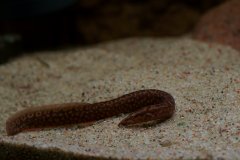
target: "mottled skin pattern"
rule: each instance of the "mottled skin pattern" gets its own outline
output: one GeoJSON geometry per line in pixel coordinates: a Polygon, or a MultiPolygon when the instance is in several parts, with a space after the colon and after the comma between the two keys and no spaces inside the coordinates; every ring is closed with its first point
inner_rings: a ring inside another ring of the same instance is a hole
{"type": "Polygon", "coordinates": [[[7,120],[6,125],[6,130],[8,135],[14,135],[20,132],[24,131],[37,129],[44,128],[48,128],[67,125],[74,124],[94,122],[99,120],[121,114],[122,113],[132,113],[119,123],[120,126],[133,126],[155,121],[161,122],[171,117],[175,110],[175,103],[173,97],[169,94],[160,90],[156,90],[150,89],[148,90],[142,90],[134,92],[127,94],[115,99],[103,102],[96,103],[92,104],[82,103],[72,103],[49,105],[37,107],[29,108],[18,112],[13,115],[7,120]]]}

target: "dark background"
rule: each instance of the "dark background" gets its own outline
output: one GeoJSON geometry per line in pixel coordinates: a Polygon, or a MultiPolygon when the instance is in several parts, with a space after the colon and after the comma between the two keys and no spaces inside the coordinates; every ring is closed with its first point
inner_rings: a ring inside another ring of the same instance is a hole
{"type": "Polygon", "coordinates": [[[11,58],[24,53],[24,54],[40,50],[45,50],[58,49],[75,46],[83,46],[95,44],[100,42],[135,36],[148,37],[180,36],[191,31],[201,15],[211,8],[225,1],[223,0],[203,0],[199,1],[193,0],[106,0],[28,0],[2,0],[0,3],[0,63],[4,63],[11,58]]]}

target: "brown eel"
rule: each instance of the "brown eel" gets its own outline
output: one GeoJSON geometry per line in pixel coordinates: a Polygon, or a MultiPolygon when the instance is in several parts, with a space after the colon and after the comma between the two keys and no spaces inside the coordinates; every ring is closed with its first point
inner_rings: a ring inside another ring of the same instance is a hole
{"type": "Polygon", "coordinates": [[[171,117],[175,110],[175,102],[173,97],[169,93],[159,90],[151,89],[146,90],[142,90],[133,92],[122,96],[118,98],[107,101],[90,104],[86,103],[71,103],[59,104],[47,105],[38,107],[28,108],[18,112],[8,118],[6,122],[6,129],[7,135],[14,135],[21,132],[26,131],[39,129],[44,128],[50,128],[60,126],[75,124],[81,124],[93,122],[106,118],[110,117],[124,113],[131,113],[119,123],[119,126],[132,126],[139,125],[151,122],[161,122],[171,117]]]}

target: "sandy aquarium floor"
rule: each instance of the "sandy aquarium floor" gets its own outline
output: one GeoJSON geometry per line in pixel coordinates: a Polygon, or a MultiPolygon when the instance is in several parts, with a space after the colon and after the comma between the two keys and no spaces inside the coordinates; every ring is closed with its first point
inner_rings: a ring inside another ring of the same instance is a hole
{"type": "MultiPolygon", "coordinates": [[[[31,147],[48,151],[53,147],[66,154],[74,153],[75,159],[82,155],[106,158],[131,159],[217,159],[240,159],[240,53],[228,47],[215,44],[207,44],[184,37],[179,39],[165,39],[135,38],[106,43],[86,48],[77,48],[59,51],[38,53],[20,57],[0,67],[0,146],[2,147],[12,144],[17,148],[24,144],[31,147]],[[141,89],[158,89],[166,91],[172,94],[176,102],[176,111],[173,117],[166,122],[147,128],[120,128],[116,125],[127,115],[110,118],[84,128],[77,126],[49,129],[33,132],[27,132],[12,136],[6,136],[5,121],[11,114],[28,107],[52,103],[75,102],[87,102],[92,103],[111,99],[130,92],[141,89]]],[[[7,154],[1,153],[2,158],[8,158],[7,154]]],[[[7,151],[12,154],[13,147],[7,151]]]]}

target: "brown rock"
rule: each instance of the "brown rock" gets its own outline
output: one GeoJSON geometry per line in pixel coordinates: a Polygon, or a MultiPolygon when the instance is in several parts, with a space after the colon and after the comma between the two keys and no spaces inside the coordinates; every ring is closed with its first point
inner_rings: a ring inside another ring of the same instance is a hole
{"type": "Polygon", "coordinates": [[[202,17],[197,25],[193,34],[194,39],[202,40],[208,42],[215,42],[231,46],[236,49],[240,51],[240,1],[238,0],[231,0],[213,9],[207,13],[202,17]]]}

